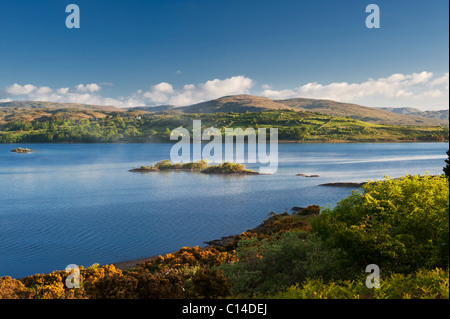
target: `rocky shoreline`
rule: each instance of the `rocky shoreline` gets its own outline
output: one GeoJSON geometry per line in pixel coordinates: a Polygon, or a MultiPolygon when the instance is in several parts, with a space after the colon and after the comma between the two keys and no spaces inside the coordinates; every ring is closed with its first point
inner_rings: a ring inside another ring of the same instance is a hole
{"type": "MultiPolygon", "coordinates": [[[[237,234],[235,235],[224,236],[220,238],[208,241],[204,241],[203,243],[209,246],[220,247],[225,247],[233,243],[242,234],[237,234]]],[[[144,262],[159,257],[157,256],[153,256],[149,257],[113,263],[112,264],[117,268],[123,270],[127,270],[131,269],[144,262]]],[[[321,209],[319,205],[312,205],[305,207],[294,207],[291,209],[295,212],[292,214],[296,214],[307,218],[311,216],[315,216],[319,214],[321,209]]],[[[252,229],[247,230],[247,232],[257,232],[264,228],[266,220],[264,220],[261,224],[256,227],[252,229]]],[[[288,216],[287,212],[281,214],[281,216],[288,216]]]]}

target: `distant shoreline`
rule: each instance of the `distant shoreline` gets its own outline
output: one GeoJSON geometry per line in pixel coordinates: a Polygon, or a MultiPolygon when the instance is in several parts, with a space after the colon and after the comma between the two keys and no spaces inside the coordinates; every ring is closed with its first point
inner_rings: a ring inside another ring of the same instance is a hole
{"type": "MultiPolygon", "coordinates": [[[[441,141],[431,140],[407,140],[403,141],[397,140],[385,140],[363,141],[334,140],[326,140],[328,141],[321,140],[307,141],[285,140],[278,140],[279,144],[340,144],[357,144],[388,143],[392,144],[417,143],[448,143],[450,140],[449,139],[441,141]]],[[[153,141],[149,142],[129,141],[130,142],[123,141],[118,142],[34,142],[4,143],[0,143],[0,145],[28,145],[51,144],[53,145],[60,144],[64,145],[69,144],[131,144],[175,144],[179,142],[175,141],[153,141]]],[[[207,144],[211,141],[201,141],[201,144],[207,144]]],[[[248,142],[244,142],[244,144],[249,144],[248,142]]],[[[270,144],[269,141],[265,144],[270,144]]]]}

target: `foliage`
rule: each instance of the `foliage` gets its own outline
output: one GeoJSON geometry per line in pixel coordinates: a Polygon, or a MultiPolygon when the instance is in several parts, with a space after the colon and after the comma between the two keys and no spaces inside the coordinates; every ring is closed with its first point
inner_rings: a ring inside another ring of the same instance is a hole
{"type": "Polygon", "coordinates": [[[312,222],[313,231],[317,232],[326,242],[331,247],[339,247],[348,253],[350,262],[362,266],[373,263],[383,269],[399,272],[411,272],[423,267],[444,267],[448,266],[449,222],[449,188],[446,179],[441,176],[407,176],[397,179],[386,178],[382,181],[366,183],[363,187],[363,192],[355,192],[350,196],[342,200],[332,209],[326,209],[316,218],[312,222]]]}
{"type": "Polygon", "coordinates": [[[411,274],[406,275],[402,274],[392,274],[384,278],[380,277],[380,287],[376,289],[370,289],[366,287],[364,277],[352,280],[325,282],[321,279],[309,279],[301,284],[297,283],[286,290],[267,297],[281,299],[449,299],[449,271],[437,268],[429,270],[419,270],[411,274]]]}
{"type": "Polygon", "coordinates": [[[192,278],[192,286],[191,290],[194,297],[201,298],[211,299],[211,298],[215,299],[221,297],[228,297],[231,293],[231,285],[225,277],[222,272],[217,269],[218,268],[212,269],[203,269],[198,270],[192,278]]]}
{"type": "Polygon", "coordinates": [[[35,110],[13,109],[0,109],[0,143],[83,143],[140,142],[170,142],[171,130],[180,127],[192,130],[192,120],[201,118],[203,128],[214,126],[218,128],[224,133],[223,128],[260,128],[278,128],[278,140],[285,140],[309,142],[320,141],[358,141],[362,142],[385,141],[448,141],[449,133],[448,127],[441,126],[425,127],[380,125],[368,123],[349,118],[333,116],[320,113],[284,110],[273,110],[243,113],[180,114],[176,112],[140,113],[137,120],[134,112],[118,112],[98,111],[94,113],[83,110],[69,109],[65,110],[51,109],[46,109],[45,115],[35,110]]]}
{"type": "Polygon", "coordinates": [[[245,165],[238,163],[224,162],[224,163],[207,167],[203,172],[206,173],[229,174],[227,173],[252,173],[252,171],[248,169],[245,168],[245,165]]]}
{"type": "Polygon", "coordinates": [[[34,291],[28,288],[21,282],[8,276],[0,278],[0,299],[30,299],[34,297],[34,291]]]}
{"type": "Polygon", "coordinates": [[[194,247],[184,247],[177,251],[163,256],[162,255],[144,262],[138,265],[138,269],[146,269],[152,272],[170,269],[180,269],[184,267],[192,267],[197,266],[211,268],[209,267],[217,266],[225,262],[232,261],[234,256],[228,252],[222,252],[213,247],[200,248],[196,246],[194,247]]]}
{"type": "Polygon", "coordinates": [[[111,276],[106,276],[97,280],[90,290],[90,297],[96,299],[142,299],[146,298],[153,299],[168,299],[181,298],[185,297],[183,286],[183,278],[175,271],[171,270],[166,272],[153,274],[148,271],[130,272],[124,275],[119,274],[115,274],[111,276]]]}
{"type": "Polygon", "coordinates": [[[445,159],[446,165],[443,169],[445,175],[449,180],[450,176],[450,150],[446,150],[448,151],[446,153],[448,157],[446,160],[445,159]]]}
{"type": "Polygon", "coordinates": [[[339,277],[344,269],[340,269],[340,260],[343,255],[338,249],[326,249],[319,237],[299,231],[285,232],[276,240],[252,238],[240,240],[236,251],[237,262],[224,264],[218,268],[223,270],[225,275],[233,284],[232,289],[233,293],[251,297],[255,294],[263,294],[269,292],[274,292],[304,280],[308,277],[321,277],[328,278],[339,277]]]}

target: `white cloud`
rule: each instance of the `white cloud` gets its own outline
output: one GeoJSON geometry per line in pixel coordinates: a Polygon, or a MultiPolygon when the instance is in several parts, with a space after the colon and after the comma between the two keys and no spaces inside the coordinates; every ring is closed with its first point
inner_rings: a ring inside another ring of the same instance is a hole
{"type": "MultiPolygon", "coordinates": [[[[27,100],[61,102],[86,104],[123,106],[123,101],[116,99],[101,96],[96,93],[101,90],[100,85],[94,83],[86,84],[80,84],[71,89],[66,87],[53,89],[47,86],[37,87],[31,84],[21,85],[16,83],[4,89],[7,94],[27,100]]],[[[10,97],[6,96],[2,101],[12,101],[10,97]]]]}
{"type": "Polygon", "coordinates": [[[290,90],[279,90],[267,89],[262,92],[263,96],[276,99],[285,99],[299,97],[325,99],[329,99],[346,102],[357,101],[369,97],[387,98],[392,100],[401,99],[416,100],[441,97],[445,94],[442,90],[434,88],[430,90],[429,86],[435,86],[447,83],[447,92],[448,90],[448,74],[430,81],[433,77],[433,73],[424,71],[420,73],[404,74],[397,73],[384,78],[373,79],[369,78],[367,81],[360,83],[336,82],[328,84],[321,84],[314,81],[290,90]]]}
{"type": "Polygon", "coordinates": [[[35,90],[36,90],[36,87],[30,84],[25,85],[23,86],[16,83],[11,86],[7,87],[6,87],[5,91],[10,94],[13,95],[25,95],[29,94],[35,90]]]}
{"type": "Polygon", "coordinates": [[[211,80],[197,85],[191,84],[184,85],[182,89],[178,90],[174,89],[171,84],[164,82],[158,84],[151,87],[149,91],[143,93],[142,97],[146,104],[150,105],[163,103],[178,106],[183,106],[221,97],[226,95],[241,94],[248,93],[253,84],[252,80],[243,76],[236,76],[222,80],[218,79],[211,80]]]}
{"type": "Polygon", "coordinates": [[[57,93],[60,94],[64,95],[68,93],[69,89],[70,88],[61,88],[57,90],[57,93]]]}
{"type": "MultiPolygon", "coordinates": [[[[360,83],[336,82],[325,84],[314,82],[307,83],[292,89],[277,90],[266,84],[261,86],[262,92],[255,92],[254,94],[276,99],[283,99],[299,97],[323,99],[330,99],[342,102],[352,102],[370,106],[409,106],[424,109],[442,109],[448,106],[449,72],[437,77],[432,72],[425,72],[406,74],[396,73],[382,78],[374,79],[370,78],[360,83]]],[[[249,94],[254,84],[253,80],[244,76],[234,76],[226,79],[215,79],[196,84],[187,84],[175,89],[171,83],[163,82],[153,85],[147,90],[138,90],[126,96],[114,98],[101,96],[102,86],[95,83],[79,84],[71,88],[66,87],[54,88],[46,86],[38,87],[31,84],[21,85],[16,83],[10,86],[0,89],[0,101],[9,101],[19,99],[90,104],[97,105],[110,105],[120,107],[130,107],[142,105],[150,105],[169,104],[177,106],[184,106],[229,95],[240,94],[249,94]]]]}
{"type": "Polygon", "coordinates": [[[430,86],[437,86],[446,84],[445,85],[445,89],[448,90],[449,90],[449,72],[448,72],[443,75],[443,76],[438,78],[434,80],[430,83],[430,86]]]}
{"type": "Polygon", "coordinates": [[[85,84],[87,85],[80,84],[76,86],[76,90],[80,92],[91,92],[91,93],[99,91],[101,88],[98,84],[94,83],[90,83],[92,84],[85,84]]]}
{"type": "Polygon", "coordinates": [[[49,87],[39,87],[41,88],[37,89],[36,93],[40,95],[46,95],[51,93],[52,91],[53,90],[49,87]]]}

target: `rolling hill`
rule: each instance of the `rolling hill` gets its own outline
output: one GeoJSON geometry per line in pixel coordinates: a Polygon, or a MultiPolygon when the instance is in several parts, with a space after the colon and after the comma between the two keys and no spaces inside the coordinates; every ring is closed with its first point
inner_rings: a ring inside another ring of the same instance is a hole
{"type": "Polygon", "coordinates": [[[330,100],[325,100],[298,98],[282,100],[276,100],[276,102],[289,106],[297,110],[301,110],[328,114],[337,116],[348,117],[362,121],[371,123],[380,124],[418,126],[441,125],[448,125],[448,120],[435,119],[418,116],[394,113],[392,111],[384,110],[379,108],[363,106],[355,104],[337,102],[330,100]]]}
{"type": "Polygon", "coordinates": [[[380,108],[363,106],[349,103],[343,103],[331,100],[327,100],[303,98],[297,98],[281,100],[275,100],[265,97],[249,95],[231,95],[187,106],[177,107],[171,105],[149,106],[139,106],[126,109],[112,106],[103,106],[69,103],[65,103],[30,101],[17,101],[0,103],[0,108],[20,108],[33,110],[58,109],[73,109],[106,112],[128,112],[133,111],[157,113],[160,112],[180,112],[189,114],[194,113],[216,113],[220,112],[227,113],[231,112],[238,113],[267,111],[268,110],[289,110],[315,112],[320,113],[343,117],[347,117],[365,122],[377,124],[417,126],[436,126],[441,125],[448,126],[448,110],[436,111],[422,111],[410,108],[380,108]]]}
{"type": "Polygon", "coordinates": [[[53,102],[35,101],[14,101],[10,102],[4,102],[0,103],[0,107],[18,108],[33,109],[70,109],[93,110],[113,112],[121,112],[126,110],[117,107],[111,106],[90,105],[86,104],[68,103],[53,102]]]}
{"type": "Polygon", "coordinates": [[[151,112],[166,111],[179,111],[185,113],[214,113],[221,112],[225,113],[232,112],[238,113],[251,112],[256,112],[270,110],[285,110],[305,111],[322,113],[342,117],[349,117],[353,119],[376,124],[422,126],[448,125],[448,119],[435,118],[424,116],[427,113],[421,114],[399,114],[392,111],[379,108],[363,106],[355,104],[337,102],[330,100],[311,99],[305,98],[298,98],[282,100],[273,100],[269,98],[249,95],[233,95],[219,98],[184,107],[163,106],[153,107],[142,107],[132,108],[151,112]]]}
{"type": "Polygon", "coordinates": [[[181,111],[187,113],[213,113],[220,112],[229,113],[227,112],[243,113],[247,111],[252,112],[256,112],[268,110],[293,109],[292,107],[279,103],[269,98],[249,95],[233,95],[231,96],[227,96],[212,100],[188,106],[177,108],[181,111]]]}
{"type": "Polygon", "coordinates": [[[390,108],[384,107],[380,109],[382,109],[391,112],[400,114],[417,116],[421,117],[438,119],[442,120],[449,121],[449,110],[427,111],[422,111],[415,108],[404,107],[396,108],[390,108]]]}

